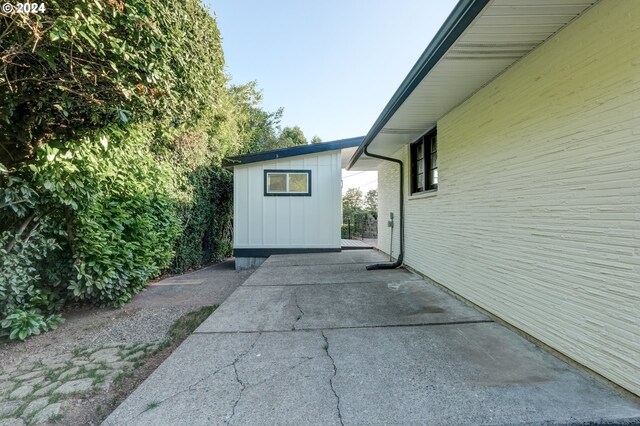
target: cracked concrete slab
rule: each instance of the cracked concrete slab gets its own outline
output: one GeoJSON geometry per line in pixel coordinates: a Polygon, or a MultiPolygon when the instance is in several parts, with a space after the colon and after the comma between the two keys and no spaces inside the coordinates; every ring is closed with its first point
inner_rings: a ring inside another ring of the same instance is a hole
{"type": "Polygon", "coordinates": [[[490,321],[487,316],[447,295],[443,292],[421,280],[411,280],[385,283],[356,283],[348,285],[341,284],[261,287],[241,287],[198,328],[195,332],[289,331],[293,330],[350,327],[431,324],[474,321],[490,321]]]}
{"type": "Polygon", "coordinates": [[[473,309],[407,271],[361,271],[362,265],[349,258],[334,264],[312,264],[315,257],[334,262],[336,256],[298,255],[297,266],[268,265],[258,269],[247,283],[236,290],[106,421],[104,425],[235,424],[288,424],[323,425],[394,424],[474,425],[483,424],[640,424],[639,400],[620,395],[607,385],[549,354],[473,309]]]}
{"type": "Polygon", "coordinates": [[[325,340],[320,332],[287,332],[289,333],[195,335],[190,337],[122,404],[102,423],[107,426],[128,424],[150,425],[188,424],[193,425],[230,424],[339,424],[335,395],[332,391],[330,381],[334,374],[334,366],[325,349],[325,340]]]}
{"type": "Polygon", "coordinates": [[[312,285],[333,283],[341,284],[385,282],[403,281],[415,279],[420,280],[418,276],[402,268],[391,270],[366,270],[366,264],[346,263],[342,264],[329,264],[309,266],[269,267],[259,268],[244,282],[243,286],[304,285],[312,285]]]}
{"type": "Polygon", "coordinates": [[[366,329],[328,330],[324,331],[337,371],[332,384],[340,397],[341,413],[345,424],[435,424],[439,425],[530,424],[614,424],[640,422],[640,404],[622,397],[595,379],[561,361],[497,323],[366,329]]]}

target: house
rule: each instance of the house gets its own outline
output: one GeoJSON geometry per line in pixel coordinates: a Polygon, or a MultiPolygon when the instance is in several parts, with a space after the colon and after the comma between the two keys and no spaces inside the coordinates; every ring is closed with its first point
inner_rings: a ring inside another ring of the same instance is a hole
{"type": "Polygon", "coordinates": [[[379,171],[379,247],[411,269],[483,309],[527,335],[633,393],[640,395],[640,0],[566,0],[559,2],[536,0],[461,0],[386,106],[348,164],[350,168],[379,171]],[[386,224],[391,212],[398,223],[392,236],[386,224]]]}
{"type": "Polygon", "coordinates": [[[342,205],[341,200],[341,172],[363,139],[359,137],[232,157],[225,161],[225,166],[234,170],[234,255],[236,259],[236,270],[258,266],[272,254],[331,252],[341,252],[342,205]]]}

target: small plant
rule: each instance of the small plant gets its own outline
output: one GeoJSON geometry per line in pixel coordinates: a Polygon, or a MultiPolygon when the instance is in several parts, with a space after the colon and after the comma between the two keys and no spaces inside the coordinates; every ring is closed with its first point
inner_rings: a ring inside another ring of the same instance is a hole
{"type": "Polygon", "coordinates": [[[35,309],[26,310],[16,309],[5,318],[0,324],[3,330],[5,329],[4,333],[9,335],[9,339],[14,340],[25,340],[28,336],[37,335],[42,331],[54,330],[64,320],[58,315],[51,315],[47,318],[35,309]]]}
{"type": "Polygon", "coordinates": [[[52,393],[48,398],[48,403],[51,404],[55,403],[63,399],[64,399],[65,395],[58,393],[52,393]]]}
{"type": "Polygon", "coordinates": [[[77,347],[79,348],[74,348],[72,352],[74,357],[79,357],[86,356],[87,347],[77,347]]]}
{"type": "Polygon", "coordinates": [[[148,411],[152,409],[157,408],[160,404],[160,402],[153,401],[153,402],[148,403],[146,407],[145,411],[148,411]]]}
{"type": "Polygon", "coordinates": [[[48,419],[49,422],[54,423],[55,423],[61,420],[65,416],[61,413],[59,413],[57,414],[51,415],[48,419]]]}
{"type": "Polygon", "coordinates": [[[210,316],[217,307],[217,305],[212,306],[207,306],[186,314],[181,317],[173,324],[168,332],[169,338],[173,341],[178,341],[183,339],[190,334],[209,316],[210,316]]]}
{"type": "Polygon", "coordinates": [[[120,371],[114,378],[113,383],[117,385],[122,383],[126,379],[127,375],[124,371],[120,371]]]}
{"type": "Polygon", "coordinates": [[[52,382],[56,380],[59,375],[59,370],[57,369],[50,369],[45,373],[45,377],[47,381],[52,382]]]}

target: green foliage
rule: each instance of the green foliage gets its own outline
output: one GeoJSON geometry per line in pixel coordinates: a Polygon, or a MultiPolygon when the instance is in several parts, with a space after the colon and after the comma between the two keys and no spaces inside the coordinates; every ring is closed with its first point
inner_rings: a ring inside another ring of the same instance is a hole
{"type": "Polygon", "coordinates": [[[343,196],[342,200],[343,212],[343,223],[341,231],[342,238],[350,238],[354,236],[363,236],[366,232],[367,220],[370,215],[377,219],[377,190],[369,190],[364,197],[361,190],[357,188],[349,188],[343,196]]]}
{"type": "Polygon", "coordinates": [[[283,148],[309,144],[303,132],[299,126],[295,126],[293,127],[285,127],[280,134],[278,138],[278,148],[283,148]]]}
{"type": "Polygon", "coordinates": [[[314,135],[311,140],[310,143],[313,144],[322,143],[322,139],[319,136],[315,135],[314,135]]]}
{"type": "Polygon", "coordinates": [[[344,239],[350,239],[352,235],[351,236],[349,226],[347,223],[343,223],[341,226],[341,238],[344,239]]]}
{"type": "Polygon", "coordinates": [[[307,143],[299,127],[280,130],[282,109],[268,113],[261,108],[262,95],[255,82],[229,87],[217,24],[198,0],[170,3],[151,0],[51,0],[45,14],[0,14],[0,145],[0,332],[18,340],[54,328],[60,320],[58,313],[71,300],[118,307],[126,302],[152,278],[167,270],[181,272],[230,255],[232,246],[232,175],[219,166],[224,156],[307,143]]]}
{"type": "Polygon", "coordinates": [[[171,267],[174,272],[181,272],[200,267],[204,264],[230,256],[232,248],[232,201],[233,189],[231,173],[218,167],[202,167],[193,172],[189,176],[191,186],[193,190],[192,202],[181,204],[180,210],[184,226],[182,235],[176,246],[176,253],[171,267]]]}
{"type": "Polygon", "coordinates": [[[37,335],[41,332],[55,329],[64,320],[58,315],[51,315],[46,318],[35,309],[25,310],[17,309],[9,313],[5,319],[0,324],[0,328],[11,331],[7,333],[10,340],[23,340],[32,335],[37,335]]]}
{"type": "Polygon", "coordinates": [[[349,188],[345,193],[342,198],[343,218],[351,218],[354,214],[362,213],[363,209],[363,196],[362,191],[358,188],[349,188]]]}
{"type": "Polygon", "coordinates": [[[76,299],[117,306],[128,301],[132,295],[139,291],[149,278],[158,275],[171,261],[173,254],[172,249],[179,232],[179,223],[172,198],[174,191],[173,175],[167,165],[156,160],[149,151],[149,131],[131,126],[127,132],[111,129],[99,136],[48,144],[38,150],[35,160],[29,167],[47,205],[57,206],[64,217],[73,260],[74,276],[68,288],[76,299]]]}
{"type": "Polygon", "coordinates": [[[363,205],[365,210],[377,217],[378,203],[378,191],[374,189],[369,191],[364,195],[363,205]]]}
{"type": "Polygon", "coordinates": [[[282,107],[274,112],[269,112],[265,111],[260,107],[262,99],[262,92],[258,89],[255,80],[244,85],[238,86],[232,86],[229,90],[229,98],[235,110],[235,116],[239,123],[244,137],[242,145],[239,152],[241,154],[271,150],[279,147],[278,135],[281,131],[280,124],[283,112],[282,107]]]}
{"type": "Polygon", "coordinates": [[[107,129],[101,134],[75,140],[53,141],[38,148],[31,163],[16,172],[22,178],[9,176],[4,190],[5,202],[13,209],[2,214],[8,221],[18,224],[18,232],[3,232],[4,251],[0,289],[6,292],[0,315],[9,315],[12,310],[33,308],[52,311],[68,300],[86,300],[97,304],[118,306],[129,300],[150,278],[159,274],[172,261],[174,244],[181,230],[173,198],[174,180],[168,165],[155,159],[148,148],[150,133],[142,128],[131,127],[125,132],[115,129],[107,129]]]}
{"type": "Polygon", "coordinates": [[[59,316],[53,314],[61,305],[61,295],[62,290],[57,267],[50,268],[49,275],[43,265],[44,259],[50,257],[55,263],[60,247],[54,238],[48,238],[39,229],[48,227],[47,219],[41,219],[31,231],[26,238],[5,230],[0,236],[0,318],[4,318],[0,324],[0,335],[9,335],[11,339],[17,339],[24,340],[27,336],[49,330],[54,329],[61,320],[59,316]],[[13,244],[11,250],[7,251],[9,244],[13,244]]]}
{"type": "Polygon", "coordinates": [[[224,60],[216,23],[197,0],[169,3],[150,0],[53,0],[47,3],[47,12],[43,14],[0,14],[1,27],[8,29],[0,34],[0,100],[0,121],[6,125],[0,131],[0,143],[9,157],[4,164],[10,166],[33,154],[35,146],[48,140],[74,136],[78,130],[96,129],[114,123],[122,124],[152,120],[166,125],[199,120],[219,101],[226,79],[223,72],[224,60]]]}

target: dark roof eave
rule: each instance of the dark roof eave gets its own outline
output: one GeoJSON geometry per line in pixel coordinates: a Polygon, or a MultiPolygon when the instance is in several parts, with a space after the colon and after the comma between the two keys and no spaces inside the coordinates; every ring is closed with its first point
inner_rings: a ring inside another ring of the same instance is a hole
{"type": "Polygon", "coordinates": [[[241,165],[267,161],[297,156],[356,147],[360,145],[365,137],[361,136],[352,138],[338,140],[314,144],[310,144],[292,147],[237,156],[226,158],[223,161],[223,167],[230,168],[241,165]]]}
{"type": "Polygon", "coordinates": [[[363,153],[365,149],[373,140],[418,85],[484,8],[490,0],[460,0],[420,57],[389,101],[364,139],[350,160],[346,170],[351,169],[363,153]]]}

